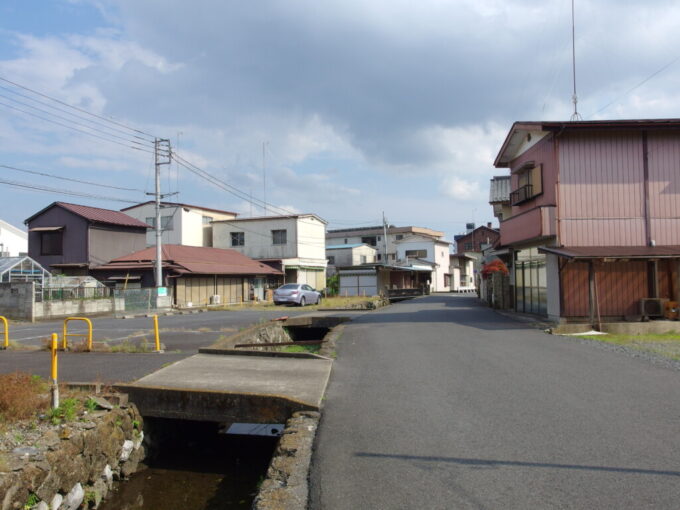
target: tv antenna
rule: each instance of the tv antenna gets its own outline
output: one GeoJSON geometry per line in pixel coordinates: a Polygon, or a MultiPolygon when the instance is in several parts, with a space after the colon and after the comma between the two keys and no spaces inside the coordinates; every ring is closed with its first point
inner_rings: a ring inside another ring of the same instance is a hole
{"type": "Polygon", "coordinates": [[[574,0],[571,0],[572,28],[572,66],[573,86],[572,103],[573,101],[574,110],[570,120],[574,121],[583,120],[577,109],[578,99],[576,88],[576,69],[575,46],[575,27],[574,4],[574,0]]]}

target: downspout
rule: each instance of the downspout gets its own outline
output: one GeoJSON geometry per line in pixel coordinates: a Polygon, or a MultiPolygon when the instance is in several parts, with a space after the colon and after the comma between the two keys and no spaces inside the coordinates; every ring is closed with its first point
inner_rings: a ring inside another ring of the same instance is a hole
{"type": "Polygon", "coordinates": [[[643,190],[644,212],[645,233],[646,241],[646,246],[653,246],[653,242],[651,228],[649,184],[649,171],[648,148],[648,133],[643,130],[642,135],[643,163],[643,190]]]}

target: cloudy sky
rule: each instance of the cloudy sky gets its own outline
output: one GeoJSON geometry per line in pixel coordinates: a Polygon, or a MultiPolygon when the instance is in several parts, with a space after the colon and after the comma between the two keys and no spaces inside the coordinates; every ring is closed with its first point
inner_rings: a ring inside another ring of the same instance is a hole
{"type": "MultiPolygon", "coordinates": [[[[175,0],[2,0],[0,12],[0,218],[22,227],[24,219],[56,200],[116,209],[145,200],[154,187],[150,137],[168,138],[183,159],[239,191],[232,194],[179,166],[163,167],[163,193],[174,193],[172,200],[261,216],[263,198],[276,210],[318,213],[334,228],[379,224],[383,211],[391,224],[436,227],[452,239],[470,220],[480,224],[494,219],[487,201],[489,177],[504,173],[491,164],[513,120],[568,120],[571,114],[571,0],[360,0],[179,1],[175,0]],[[95,186],[28,172],[36,172],[116,187],[95,186]],[[7,183],[31,184],[56,191],[28,190],[7,183]],[[63,191],[88,194],[68,197],[63,191]]],[[[576,41],[579,111],[585,119],[680,117],[680,3],[669,0],[576,0],[576,41]]]]}

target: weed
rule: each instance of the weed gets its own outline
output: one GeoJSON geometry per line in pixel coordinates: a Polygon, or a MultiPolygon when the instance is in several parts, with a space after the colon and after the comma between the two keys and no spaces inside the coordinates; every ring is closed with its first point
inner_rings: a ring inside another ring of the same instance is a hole
{"type": "Polygon", "coordinates": [[[23,507],[23,510],[29,510],[31,509],[40,502],[40,498],[34,493],[31,492],[26,502],[23,507]]]}
{"type": "Polygon", "coordinates": [[[147,339],[143,338],[140,343],[141,344],[136,344],[127,339],[117,345],[111,346],[111,352],[116,353],[146,353],[151,351],[150,345],[147,339]]]}
{"type": "Polygon", "coordinates": [[[96,402],[93,398],[89,398],[84,402],[84,407],[90,412],[95,411],[98,407],[96,402]]]}
{"type": "Polygon", "coordinates": [[[1,452],[0,453],[0,473],[6,473],[11,471],[11,468],[5,453],[1,452]]]}
{"type": "Polygon", "coordinates": [[[318,353],[320,350],[320,345],[293,345],[289,346],[284,346],[282,350],[283,352],[300,353],[318,353]]]}
{"type": "Polygon", "coordinates": [[[78,399],[74,398],[66,398],[61,402],[60,406],[50,410],[48,414],[48,417],[53,424],[58,425],[64,422],[72,421],[75,417],[79,403],[78,399]]]}
{"type": "Polygon", "coordinates": [[[47,386],[41,378],[20,372],[0,375],[0,388],[2,388],[2,392],[0,392],[0,415],[9,418],[19,420],[32,417],[38,411],[47,407],[47,386]]]}
{"type": "Polygon", "coordinates": [[[19,444],[23,442],[25,438],[25,436],[19,432],[18,432],[14,434],[14,438],[15,442],[19,443],[19,444]]]}
{"type": "Polygon", "coordinates": [[[133,420],[132,419],[132,423],[133,429],[138,430],[139,430],[140,426],[140,424],[139,420],[135,420],[137,419],[133,420]]]}
{"type": "Polygon", "coordinates": [[[118,427],[122,426],[122,420],[119,418],[117,418],[114,423],[118,427]]]}

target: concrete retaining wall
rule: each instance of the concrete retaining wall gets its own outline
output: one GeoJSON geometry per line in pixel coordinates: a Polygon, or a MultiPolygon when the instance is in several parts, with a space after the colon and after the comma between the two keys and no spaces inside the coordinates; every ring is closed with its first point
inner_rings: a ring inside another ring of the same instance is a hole
{"type": "Polygon", "coordinates": [[[0,315],[4,316],[11,319],[33,321],[34,317],[33,312],[34,308],[35,290],[35,284],[32,282],[11,282],[7,283],[0,283],[0,315]]]}
{"type": "Polygon", "coordinates": [[[33,315],[35,320],[76,316],[102,314],[112,313],[125,310],[124,298],[102,298],[99,299],[65,300],[36,302],[34,306],[34,313],[33,315]]]}

